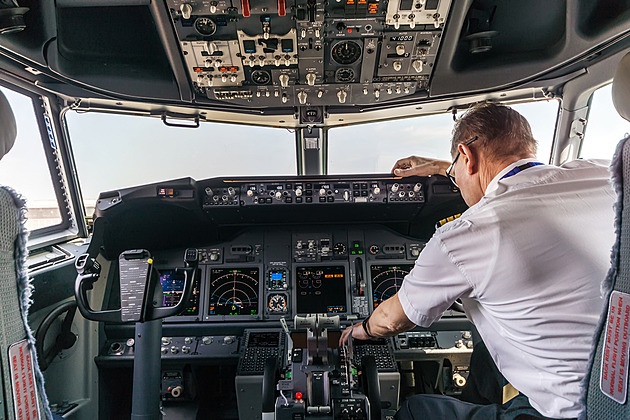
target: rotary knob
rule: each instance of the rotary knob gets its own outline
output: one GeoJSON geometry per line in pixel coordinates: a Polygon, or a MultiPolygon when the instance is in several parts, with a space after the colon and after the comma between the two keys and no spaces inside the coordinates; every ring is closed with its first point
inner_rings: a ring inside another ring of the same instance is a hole
{"type": "Polygon", "coordinates": [[[183,3],[180,7],[180,10],[183,18],[187,20],[191,18],[192,13],[193,9],[191,4],[187,3],[183,3]]]}
{"type": "Polygon", "coordinates": [[[338,91],[337,95],[339,103],[346,103],[347,93],[346,91],[342,89],[343,90],[338,91]]]}
{"type": "Polygon", "coordinates": [[[213,338],[208,336],[204,336],[202,339],[202,343],[205,345],[209,345],[213,343],[213,338]]]}
{"type": "Polygon", "coordinates": [[[285,88],[288,87],[289,77],[287,74],[281,74],[279,77],[279,81],[281,85],[281,87],[285,88]]]}
{"type": "Polygon", "coordinates": [[[304,91],[299,91],[297,95],[299,101],[302,105],[306,104],[307,98],[307,93],[304,91]]]}
{"type": "Polygon", "coordinates": [[[275,198],[279,200],[282,198],[282,193],[279,191],[278,190],[275,194],[275,198]]]}
{"type": "Polygon", "coordinates": [[[413,188],[414,193],[415,192],[419,192],[422,188],[422,185],[420,183],[416,183],[413,188]]]}
{"type": "Polygon", "coordinates": [[[234,343],[235,340],[233,336],[225,336],[223,342],[226,345],[230,345],[230,344],[234,343]]]}
{"type": "Polygon", "coordinates": [[[402,63],[399,61],[395,61],[393,64],[393,69],[398,72],[399,71],[402,69],[402,63]]]}
{"type": "Polygon", "coordinates": [[[397,55],[402,56],[405,54],[405,48],[404,44],[398,44],[396,47],[396,51],[397,55]]]}
{"type": "Polygon", "coordinates": [[[314,73],[309,73],[306,76],[307,85],[312,86],[315,84],[316,78],[316,74],[314,73]]]}
{"type": "Polygon", "coordinates": [[[394,193],[398,191],[400,187],[401,186],[397,183],[393,184],[391,188],[391,192],[395,192],[394,193]]]}
{"type": "Polygon", "coordinates": [[[423,62],[420,60],[415,60],[412,62],[412,66],[417,73],[418,73],[422,72],[423,68],[423,62]]]}
{"type": "Polygon", "coordinates": [[[322,187],[319,191],[319,195],[321,196],[325,196],[326,194],[326,190],[323,188],[322,187]]]}
{"type": "Polygon", "coordinates": [[[217,10],[217,4],[219,4],[215,1],[212,1],[210,4],[210,13],[215,14],[217,10]]]}
{"type": "Polygon", "coordinates": [[[189,345],[190,344],[194,341],[193,340],[191,337],[185,337],[184,342],[189,345]]]}
{"type": "Polygon", "coordinates": [[[302,196],[302,192],[303,193],[301,188],[297,188],[295,191],[295,195],[298,197],[302,196]]]}

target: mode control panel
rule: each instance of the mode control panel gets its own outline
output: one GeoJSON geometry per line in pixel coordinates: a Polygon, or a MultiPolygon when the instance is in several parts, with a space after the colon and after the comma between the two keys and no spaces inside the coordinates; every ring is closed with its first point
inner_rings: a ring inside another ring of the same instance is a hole
{"type": "Polygon", "coordinates": [[[367,179],[338,179],[303,180],[295,181],[251,182],[227,180],[217,185],[202,185],[200,193],[202,197],[202,206],[207,209],[219,206],[263,206],[291,205],[295,206],[331,204],[392,204],[413,202],[418,203],[425,203],[425,194],[422,182],[411,182],[403,178],[367,179]]]}

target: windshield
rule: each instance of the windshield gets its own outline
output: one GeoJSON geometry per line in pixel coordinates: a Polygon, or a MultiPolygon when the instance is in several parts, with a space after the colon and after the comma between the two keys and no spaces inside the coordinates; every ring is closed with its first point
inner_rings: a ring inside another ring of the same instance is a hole
{"type": "MultiPolygon", "coordinates": [[[[448,113],[429,116],[410,118],[329,129],[328,151],[329,155],[329,173],[334,174],[365,173],[376,173],[389,172],[398,159],[413,155],[435,158],[450,161],[450,145],[451,133],[454,124],[452,114],[448,113]]],[[[559,104],[558,100],[549,100],[509,105],[523,115],[530,123],[534,137],[538,142],[538,159],[543,162],[549,162],[559,104]]]]}
{"type": "Polygon", "coordinates": [[[90,112],[82,113],[71,111],[65,115],[74,153],[83,197],[86,207],[92,207],[100,192],[184,177],[191,177],[197,180],[221,176],[258,175],[296,175],[295,133],[281,129],[217,123],[202,123],[198,129],[167,127],[160,119],[154,118],[90,112]]]}

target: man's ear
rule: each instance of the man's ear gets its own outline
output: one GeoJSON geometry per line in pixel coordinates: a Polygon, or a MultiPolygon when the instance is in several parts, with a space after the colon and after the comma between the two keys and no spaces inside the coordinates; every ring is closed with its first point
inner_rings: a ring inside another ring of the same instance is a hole
{"type": "Polygon", "coordinates": [[[479,155],[477,151],[472,149],[468,146],[463,143],[458,144],[458,149],[461,155],[461,159],[463,159],[468,174],[471,175],[475,174],[478,170],[479,160],[479,155]]]}

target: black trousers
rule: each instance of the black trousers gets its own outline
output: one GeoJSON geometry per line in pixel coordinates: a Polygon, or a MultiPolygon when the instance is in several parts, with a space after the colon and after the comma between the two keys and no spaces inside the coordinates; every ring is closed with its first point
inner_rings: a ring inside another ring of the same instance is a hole
{"type": "Polygon", "coordinates": [[[461,400],[451,397],[441,395],[423,394],[412,396],[404,402],[396,415],[396,420],[449,419],[484,420],[544,420],[548,419],[531,406],[526,395],[520,394],[505,404],[502,404],[503,394],[503,387],[506,382],[494,363],[484,343],[480,341],[475,345],[471,360],[468,382],[462,391],[461,400]]]}

